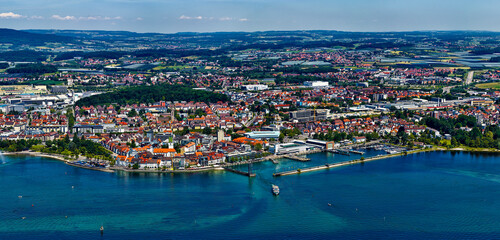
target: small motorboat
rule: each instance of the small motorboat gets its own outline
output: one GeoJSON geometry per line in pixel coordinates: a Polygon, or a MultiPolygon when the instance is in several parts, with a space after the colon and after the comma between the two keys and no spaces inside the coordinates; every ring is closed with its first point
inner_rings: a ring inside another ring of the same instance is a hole
{"type": "Polygon", "coordinates": [[[279,195],[280,191],[278,186],[273,184],[272,185],[272,192],[275,196],[279,195]]]}

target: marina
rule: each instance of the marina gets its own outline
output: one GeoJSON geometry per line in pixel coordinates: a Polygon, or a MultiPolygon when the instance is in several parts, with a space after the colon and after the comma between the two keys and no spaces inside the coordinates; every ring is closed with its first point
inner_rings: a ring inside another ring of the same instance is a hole
{"type": "Polygon", "coordinates": [[[350,160],[336,163],[313,166],[305,168],[302,168],[294,170],[279,172],[274,173],[273,176],[275,177],[292,175],[322,170],[339,167],[348,165],[357,164],[362,164],[366,162],[378,160],[400,156],[422,152],[422,150],[414,150],[416,151],[400,152],[395,152],[391,154],[383,155],[379,155],[367,158],[363,158],[350,160]]]}

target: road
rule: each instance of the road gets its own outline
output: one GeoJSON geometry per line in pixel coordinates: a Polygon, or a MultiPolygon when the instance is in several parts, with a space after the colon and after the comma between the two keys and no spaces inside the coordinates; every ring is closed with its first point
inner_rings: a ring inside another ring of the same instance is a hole
{"type": "Polygon", "coordinates": [[[473,81],[474,71],[469,71],[466,79],[465,84],[466,85],[472,84],[473,81]]]}
{"type": "Polygon", "coordinates": [[[258,116],[258,114],[253,113],[253,115],[251,119],[250,119],[246,122],[243,124],[247,127],[250,127],[254,122],[258,116]]]}

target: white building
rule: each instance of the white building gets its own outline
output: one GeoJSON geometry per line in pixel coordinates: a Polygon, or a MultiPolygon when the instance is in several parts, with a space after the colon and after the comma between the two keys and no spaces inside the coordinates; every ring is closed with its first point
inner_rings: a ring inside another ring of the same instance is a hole
{"type": "Polygon", "coordinates": [[[324,81],[306,81],[305,83],[304,81],[304,86],[311,87],[320,88],[324,87],[328,87],[329,85],[329,83],[324,81]]]}
{"type": "Polygon", "coordinates": [[[296,153],[307,152],[307,151],[315,148],[314,146],[306,145],[307,144],[289,143],[286,143],[282,144],[277,144],[273,146],[270,148],[270,152],[274,153],[275,155],[279,155],[296,153]]]}
{"type": "Polygon", "coordinates": [[[256,91],[267,90],[269,87],[267,85],[261,84],[257,84],[253,85],[243,85],[242,88],[244,90],[252,91],[256,91]]]}

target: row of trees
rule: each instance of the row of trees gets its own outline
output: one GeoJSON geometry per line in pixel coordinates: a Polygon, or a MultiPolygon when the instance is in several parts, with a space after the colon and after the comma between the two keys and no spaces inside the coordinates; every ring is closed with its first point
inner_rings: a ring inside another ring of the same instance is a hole
{"type": "Polygon", "coordinates": [[[141,86],[125,88],[105,94],[96,95],[81,99],[75,103],[79,106],[102,105],[115,104],[121,105],[143,103],[152,103],[160,101],[184,101],[209,102],[217,102],[219,101],[226,102],[230,101],[230,97],[226,95],[209,91],[195,90],[185,86],[162,84],[161,85],[151,86],[141,86]]]}
{"type": "Polygon", "coordinates": [[[15,152],[21,151],[28,150],[34,146],[39,144],[43,141],[34,139],[26,140],[22,139],[20,140],[0,140],[0,150],[4,151],[15,152]]]}
{"type": "Polygon", "coordinates": [[[7,69],[8,74],[9,73],[23,73],[36,74],[53,73],[58,71],[57,67],[52,65],[34,64],[18,64],[13,68],[7,69]]]}
{"type": "Polygon", "coordinates": [[[351,133],[347,134],[346,132],[341,132],[329,130],[326,134],[322,132],[314,135],[314,139],[316,139],[326,141],[331,141],[338,142],[342,140],[349,139],[349,140],[353,138],[355,136],[365,136],[367,139],[367,141],[371,141],[380,138],[379,134],[375,132],[371,133],[362,134],[360,133],[351,133]]]}

